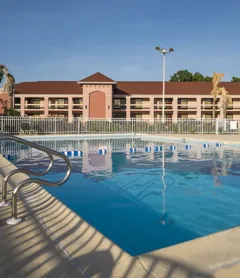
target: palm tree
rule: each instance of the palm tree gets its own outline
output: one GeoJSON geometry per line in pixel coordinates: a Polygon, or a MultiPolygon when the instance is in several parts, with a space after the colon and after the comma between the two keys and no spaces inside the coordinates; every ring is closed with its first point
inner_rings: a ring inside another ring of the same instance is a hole
{"type": "Polygon", "coordinates": [[[12,99],[13,90],[15,81],[15,79],[11,73],[10,73],[5,65],[0,64],[0,71],[3,75],[5,78],[5,82],[3,86],[3,92],[7,92],[7,93],[9,97],[10,108],[12,108],[13,104],[12,99]]]}
{"type": "Polygon", "coordinates": [[[3,108],[4,112],[5,115],[6,112],[8,103],[7,100],[3,101],[3,99],[0,99],[0,108],[3,108]]]}
{"type": "Polygon", "coordinates": [[[212,96],[213,94],[213,116],[211,117],[216,118],[216,103],[217,97],[219,94],[220,93],[219,90],[218,86],[221,80],[224,76],[224,74],[222,73],[218,73],[214,72],[213,74],[213,78],[212,81],[213,87],[210,93],[212,96]]]}

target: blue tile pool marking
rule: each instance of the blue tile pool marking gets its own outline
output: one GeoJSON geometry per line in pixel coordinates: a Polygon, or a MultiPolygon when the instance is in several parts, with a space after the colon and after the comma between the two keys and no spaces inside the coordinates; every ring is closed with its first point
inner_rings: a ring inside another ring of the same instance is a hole
{"type": "MultiPolygon", "coordinates": [[[[186,150],[186,144],[175,143],[176,150],[170,150],[171,143],[155,142],[155,146],[149,142],[134,141],[131,145],[138,150],[130,155],[129,148],[125,143],[122,151],[118,151],[118,146],[112,141],[110,150],[104,156],[99,155],[98,151],[101,145],[107,145],[106,141],[98,145],[92,141],[88,141],[89,151],[84,148],[83,157],[87,155],[87,160],[79,156],[72,158],[73,174],[66,184],[58,188],[45,188],[52,194],[116,244],[132,255],[138,255],[217,232],[239,225],[240,219],[239,205],[240,193],[239,183],[240,167],[240,150],[223,146],[217,147],[215,143],[211,143],[208,148],[204,149],[203,144],[197,144],[191,143],[191,150],[186,150]],[[152,146],[151,153],[145,153],[145,146],[152,146]],[[163,152],[165,161],[164,165],[165,173],[164,178],[162,166],[163,152]],[[154,152],[157,146],[164,146],[160,152],[154,152]]],[[[59,150],[82,149],[73,142],[65,143],[56,141],[59,150]]],[[[27,159],[16,163],[20,167],[23,163],[37,169],[45,165],[40,166],[36,155],[32,160],[27,159]]],[[[55,172],[48,177],[51,180],[57,180],[64,170],[60,160],[56,164],[55,172]]]]}

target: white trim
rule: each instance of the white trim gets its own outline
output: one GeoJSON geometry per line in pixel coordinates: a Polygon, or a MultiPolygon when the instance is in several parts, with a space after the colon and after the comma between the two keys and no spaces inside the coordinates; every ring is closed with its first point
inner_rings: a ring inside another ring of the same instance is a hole
{"type": "Polygon", "coordinates": [[[105,85],[113,84],[117,84],[117,82],[96,82],[98,81],[95,82],[81,81],[76,82],[79,84],[107,84],[105,85]]]}

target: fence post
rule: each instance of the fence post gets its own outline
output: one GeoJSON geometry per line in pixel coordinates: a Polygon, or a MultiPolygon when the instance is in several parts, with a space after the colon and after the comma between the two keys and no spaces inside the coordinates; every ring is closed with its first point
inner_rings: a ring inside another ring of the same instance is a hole
{"type": "Polygon", "coordinates": [[[133,118],[131,118],[131,122],[132,130],[132,134],[134,134],[133,122],[133,118]]]}
{"type": "Polygon", "coordinates": [[[3,118],[5,117],[1,117],[1,132],[3,132],[3,118]]]}
{"type": "Polygon", "coordinates": [[[77,132],[79,135],[79,128],[80,130],[79,123],[80,121],[79,120],[80,118],[78,116],[77,121],[78,128],[77,132]]]}
{"type": "Polygon", "coordinates": [[[55,116],[55,135],[57,132],[57,120],[55,116]]]}
{"type": "Polygon", "coordinates": [[[214,119],[216,120],[216,125],[215,123],[216,129],[216,135],[220,134],[219,133],[219,123],[218,118],[214,119]]]}

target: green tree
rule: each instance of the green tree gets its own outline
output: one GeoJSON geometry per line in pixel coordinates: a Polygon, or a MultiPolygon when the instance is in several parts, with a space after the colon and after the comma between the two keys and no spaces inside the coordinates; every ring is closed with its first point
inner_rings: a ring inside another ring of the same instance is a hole
{"type": "Polygon", "coordinates": [[[237,77],[233,76],[231,80],[231,82],[240,82],[240,77],[237,77]]]}
{"type": "Polygon", "coordinates": [[[197,72],[195,72],[192,76],[192,80],[190,81],[200,81],[200,82],[204,81],[204,77],[201,73],[197,72]]]}
{"type": "Polygon", "coordinates": [[[7,110],[6,110],[4,114],[4,116],[9,116],[16,117],[20,116],[20,112],[11,108],[7,110]]]}
{"type": "Polygon", "coordinates": [[[208,76],[205,76],[203,81],[207,82],[211,82],[212,81],[212,77],[208,76]]]}
{"type": "Polygon", "coordinates": [[[170,77],[169,81],[172,82],[205,82],[203,81],[208,82],[212,81],[212,77],[202,75],[201,73],[197,72],[194,73],[194,74],[190,72],[186,69],[185,70],[181,70],[177,71],[174,75],[170,77]]]}
{"type": "Polygon", "coordinates": [[[192,73],[190,72],[186,69],[187,70],[180,70],[176,72],[173,76],[171,76],[169,81],[174,82],[187,82],[192,81],[192,77],[193,77],[192,73]]]}

